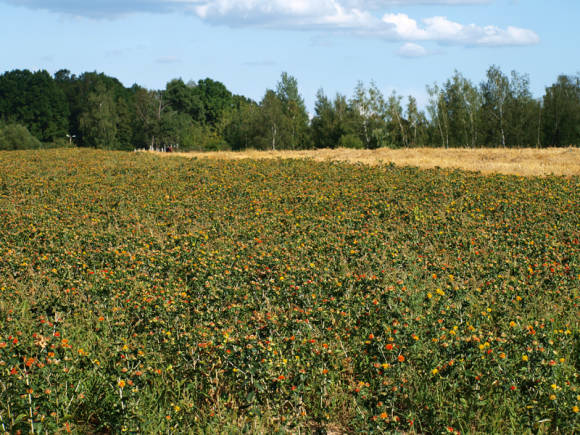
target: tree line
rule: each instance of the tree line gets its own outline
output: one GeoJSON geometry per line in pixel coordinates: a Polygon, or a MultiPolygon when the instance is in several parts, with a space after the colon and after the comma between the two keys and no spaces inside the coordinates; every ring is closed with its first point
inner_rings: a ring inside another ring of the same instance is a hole
{"type": "Polygon", "coordinates": [[[475,84],[457,71],[443,83],[426,86],[429,98],[425,111],[419,109],[416,98],[410,95],[406,98],[394,92],[386,97],[372,81],[368,86],[359,81],[350,97],[338,93],[331,98],[321,89],[317,92],[313,116],[309,117],[295,77],[283,72],[274,90],[269,88],[259,102],[231,93],[223,83],[208,78],[197,81],[170,80],[164,90],[150,90],[138,85],[126,87],[117,79],[98,72],[86,72],[78,76],[62,69],[52,76],[46,71],[13,70],[0,75],[0,149],[76,146],[123,150],[148,149],[210,150],[335,148],[342,147],[371,149],[381,147],[560,147],[580,144],[580,75],[560,75],[538,100],[532,96],[528,75],[512,72],[508,75],[491,65],[481,83],[475,84]]]}

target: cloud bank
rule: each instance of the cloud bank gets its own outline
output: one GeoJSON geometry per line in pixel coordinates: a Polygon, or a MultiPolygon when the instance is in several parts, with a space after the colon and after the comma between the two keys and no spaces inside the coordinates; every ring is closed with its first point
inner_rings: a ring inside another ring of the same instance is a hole
{"type": "Polygon", "coordinates": [[[194,14],[206,23],[234,27],[256,27],[295,30],[309,30],[339,33],[379,38],[389,41],[399,41],[415,44],[403,46],[401,54],[412,51],[411,46],[417,52],[418,43],[430,41],[442,44],[451,44],[467,46],[521,46],[539,43],[539,37],[533,30],[509,26],[504,28],[493,25],[464,24],[452,21],[443,16],[434,16],[418,21],[403,13],[383,12],[398,6],[415,4],[462,5],[485,4],[490,0],[94,0],[90,1],[68,0],[0,0],[4,3],[55,12],[95,18],[111,18],[138,12],[160,13],[173,12],[194,14]]]}
{"type": "Polygon", "coordinates": [[[397,52],[398,55],[402,57],[411,58],[423,57],[429,55],[428,50],[424,47],[415,43],[409,42],[401,46],[397,52]]]}
{"type": "Polygon", "coordinates": [[[183,10],[183,2],[176,0],[87,0],[0,0],[0,3],[4,3],[33,9],[46,10],[52,12],[92,18],[112,18],[139,12],[162,13],[183,10]]]}

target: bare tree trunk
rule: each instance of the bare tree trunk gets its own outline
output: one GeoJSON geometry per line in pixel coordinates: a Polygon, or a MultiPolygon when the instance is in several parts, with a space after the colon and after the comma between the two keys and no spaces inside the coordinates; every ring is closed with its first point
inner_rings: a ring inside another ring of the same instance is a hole
{"type": "Polygon", "coordinates": [[[406,148],[407,144],[407,141],[406,134],[404,130],[404,128],[402,124],[401,119],[398,112],[396,110],[395,112],[396,116],[399,126],[403,140],[403,144],[406,148]]]}
{"type": "Polygon", "coordinates": [[[365,119],[363,122],[363,127],[365,139],[366,144],[366,148],[368,149],[370,144],[370,140],[368,136],[368,130],[367,125],[368,121],[365,119]]]}
{"type": "Polygon", "coordinates": [[[541,146],[540,134],[541,130],[541,104],[539,104],[538,117],[537,139],[537,147],[540,148],[541,146]]]}
{"type": "Polygon", "coordinates": [[[440,117],[438,117],[438,121],[437,123],[439,128],[442,141],[442,147],[445,148],[445,138],[444,138],[442,126],[440,117]]]}
{"type": "Polygon", "coordinates": [[[500,128],[502,144],[502,147],[506,147],[504,130],[503,123],[503,104],[500,104],[499,109],[499,114],[500,128]]]}
{"type": "Polygon", "coordinates": [[[475,125],[474,115],[470,110],[469,114],[470,122],[470,136],[471,148],[475,148],[476,147],[477,137],[477,133],[475,125]]]}

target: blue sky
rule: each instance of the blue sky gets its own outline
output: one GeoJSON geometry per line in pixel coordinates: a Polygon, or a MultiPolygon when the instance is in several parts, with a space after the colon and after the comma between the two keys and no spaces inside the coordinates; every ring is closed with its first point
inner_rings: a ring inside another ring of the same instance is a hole
{"type": "Polygon", "coordinates": [[[168,80],[180,77],[187,81],[208,77],[221,81],[233,92],[259,100],[267,88],[274,88],[283,70],[296,77],[308,107],[311,111],[317,89],[322,87],[330,97],[337,91],[350,96],[358,80],[375,82],[386,95],[394,90],[403,95],[414,94],[423,106],[426,101],[425,85],[445,81],[456,69],[478,84],[491,64],[497,64],[506,73],[513,70],[530,75],[532,91],[536,97],[562,73],[575,74],[580,71],[580,35],[576,29],[580,10],[580,1],[574,0],[214,0],[0,0],[0,71],[16,69],[45,69],[52,73],[64,67],[77,74],[86,71],[99,71],[118,78],[127,86],[136,83],[151,88],[163,88],[168,80]]]}

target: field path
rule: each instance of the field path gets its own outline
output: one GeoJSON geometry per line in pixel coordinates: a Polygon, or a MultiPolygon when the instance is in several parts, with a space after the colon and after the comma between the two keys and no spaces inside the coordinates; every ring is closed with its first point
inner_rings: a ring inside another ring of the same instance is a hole
{"type": "Polygon", "coordinates": [[[429,148],[360,150],[339,148],[338,149],[263,151],[252,150],[242,151],[197,152],[177,153],[157,153],[164,156],[182,156],[192,158],[225,159],[251,159],[304,158],[319,161],[335,160],[373,165],[391,162],[400,166],[417,166],[423,168],[443,167],[448,168],[456,168],[488,174],[493,173],[511,174],[524,176],[561,175],[580,175],[580,148],[512,149],[495,148],[472,149],[459,148],[455,149],[429,148]]]}

